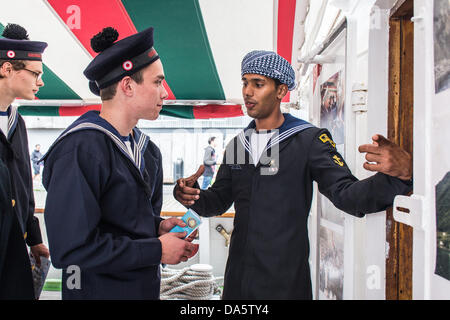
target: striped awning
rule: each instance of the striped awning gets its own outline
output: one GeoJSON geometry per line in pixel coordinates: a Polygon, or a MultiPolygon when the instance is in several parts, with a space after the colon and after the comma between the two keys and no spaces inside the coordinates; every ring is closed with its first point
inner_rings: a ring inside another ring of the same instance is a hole
{"type": "MultiPolygon", "coordinates": [[[[291,62],[292,54],[292,39],[296,0],[100,0],[13,0],[0,10],[0,33],[7,23],[18,23],[27,29],[31,39],[45,41],[49,44],[44,54],[44,86],[40,90],[35,101],[18,101],[20,114],[27,115],[69,116],[79,115],[89,110],[100,109],[100,99],[89,91],[88,82],[82,72],[96,54],[90,47],[90,38],[108,25],[118,30],[120,39],[153,26],[155,45],[163,63],[166,79],[164,86],[170,94],[160,114],[186,118],[223,118],[243,115],[240,74],[240,63],[244,55],[251,50],[275,50],[291,62]]],[[[288,96],[283,102],[289,102],[288,96]]]]}

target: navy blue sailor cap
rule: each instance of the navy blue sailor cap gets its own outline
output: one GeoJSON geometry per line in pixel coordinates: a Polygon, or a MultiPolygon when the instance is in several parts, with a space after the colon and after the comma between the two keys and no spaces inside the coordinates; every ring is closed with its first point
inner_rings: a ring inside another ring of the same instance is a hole
{"type": "Polygon", "coordinates": [[[153,28],[151,27],[140,32],[117,41],[118,33],[113,27],[107,27],[91,39],[91,46],[93,50],[99,53],[84,70],[84,75],[89,79],[89,88],[94,94],[99,95],[101,90],[117,82],[125,76],[130,76],[160,58],[153,46],[153,28]]]}
{"type": "Polygon", "coordinates": [[[46,48],[48,44],[46,42],[38,41],[33,41],[29,40],[27,32],[24,28],[16,24],[8,24],[3,31],[2,36],[0,39],[0,59],[5,60],[21,60],[42,61],[42,54],[46,48]]]}

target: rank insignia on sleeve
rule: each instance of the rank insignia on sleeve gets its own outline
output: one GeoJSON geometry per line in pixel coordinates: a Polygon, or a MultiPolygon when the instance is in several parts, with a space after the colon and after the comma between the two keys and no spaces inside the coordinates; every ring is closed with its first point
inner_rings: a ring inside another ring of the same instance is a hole
{"type": "Polygon", "coordinates": [[[323,134],[319,136],[319,139],[324,143],[325,143],[329,142],[333,147],[334,149],[336,146],[335,142],[331,139],[330,139],[326,133],[323,133],[323,134]]]}
{"type": "Polygon", "coordinates": [[[342,167],[344,164],[344,163],[340,158],[339,156],[335,155],[333,157],[333,161],[337,164],[342,167]]]}

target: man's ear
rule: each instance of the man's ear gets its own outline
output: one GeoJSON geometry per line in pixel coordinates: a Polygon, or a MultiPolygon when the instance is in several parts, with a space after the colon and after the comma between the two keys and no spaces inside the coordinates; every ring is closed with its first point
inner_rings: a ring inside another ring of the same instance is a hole
{"type": "Polygon", "coordinates": [[[0,74],[2,77],[6,77],[9,73],[10,74],[13,69],[12,64],[9,62],[4,62],[0,68],[0,74]]]}
{"type": "Polygon", "coordinates": [[[134,88],[132,79],[128,76],[126,76],[119,81],[118,88],[119,89],[122,91],[125,96],[130,97],[134,94],[134,88]]]}
{"type": "Polygon", "coordinates": [[[282,100],[289,90],[288,91],[288,86],[286,84],[282,84],[278,86],[277,91],[277,98],[281,100],[282,100]]]}

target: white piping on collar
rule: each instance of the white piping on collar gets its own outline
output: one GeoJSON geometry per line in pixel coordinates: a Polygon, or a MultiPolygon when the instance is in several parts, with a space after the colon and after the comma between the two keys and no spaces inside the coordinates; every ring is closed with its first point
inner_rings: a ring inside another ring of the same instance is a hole
{"type": "Polygon", "coordinates": [[[10,106],[11,110],[11,112],[8,118],[8,129],[7,138],[9,139],[12,135],[14,131],[15,127],[17,123],[18,116],[18,112],[16,107],[10,106]]]}
{"type": "Polygon", "coordinates": [[[58,140],[63,138],[70,133],[84,129],[89,129],[89,128],[98,130],[103,132],[109,136],[112,140],[127,157],[139,170],[141,172],[142,157],[141,156],[142,152],[142,148],[144,148],[146,144],[146,141],[150,139],[144,133],[140,132],[139,142],[133,144],[133,154],[130,154],[127,147],[123,141],[114,134],[105,128],[99,125],[90,122],[86,122],[78,125],[72,128],[58,138],[58,140]]]}
{"type": "MultiPolygon", "coordinates": [[[[309,123],[308,123],[297,126],[296,126],[285,131],[281,134],[279,136],[276,132],[275,134],[269,141],[263,152],[267,151],[267,150],[275,145],[280,143],[285,140],[291,136],[308,128],[313,127],[315,126],[309,123]]],[[[245,134],[245,130],[242,130],[239,134],[238,136],[240,140],[244,147],[251,156],[253,157],[251,150],[249,141],[246,139],[245,134]]],[[[251,128],[254,130],[256,129],[251,128]]]]}

